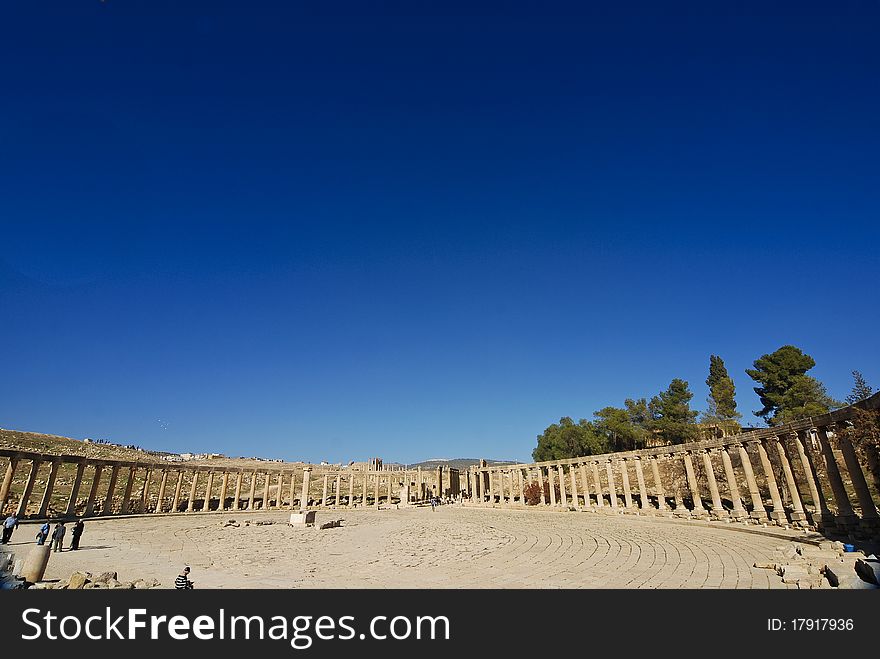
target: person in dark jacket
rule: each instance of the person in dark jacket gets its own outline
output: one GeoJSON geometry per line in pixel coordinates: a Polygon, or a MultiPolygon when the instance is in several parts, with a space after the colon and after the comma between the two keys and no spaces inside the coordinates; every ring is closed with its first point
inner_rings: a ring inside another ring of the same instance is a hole
{"type": "Polygon", "coordinates": [[[84,522],[80,519],[78,519],[72,530],[71,550],[78,550],[79,546],[80,538],[83,532],[84,528],[84,522]]]}
{"type": "Polygon", "coordinates": [[[63,521],[56,524],[56,525],[54,530],[52,534],[52,551],[63,551],[62,548],[63,539],[66,532],[66,528],[63,521]]]}

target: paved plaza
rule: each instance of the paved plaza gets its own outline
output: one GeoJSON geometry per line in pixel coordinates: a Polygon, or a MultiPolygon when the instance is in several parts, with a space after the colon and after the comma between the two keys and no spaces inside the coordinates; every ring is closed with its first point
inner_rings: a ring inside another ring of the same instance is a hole
{"type": "MultiPolygon", "coordinates": [[[[318,510],[318,524],[335,519],[345,520],[339,529],[289,528],[287,512],[240,512],[87,520],[81,551],[53,553],[44,579],[66,579],[74,571],[118,571],[120,580],[155,578],[168,588],[184,564],[192,565],[192,577],[198,588],[740,588],[788,588],[773,571],[752,566],[772,559],[774,548],[804,534],[776,528],[775,537],[738,530],[732,525],[700,523],[635,515],[504,509],[484,509],[445,505],[432,512],[428,506],[389,510],[318,510]],[[223,526],[233,518],[240,526],[223,526]]],[[[12,547],[22,559],[32,547],[33,525],[22,525],[14,536],[12,547]]]]}

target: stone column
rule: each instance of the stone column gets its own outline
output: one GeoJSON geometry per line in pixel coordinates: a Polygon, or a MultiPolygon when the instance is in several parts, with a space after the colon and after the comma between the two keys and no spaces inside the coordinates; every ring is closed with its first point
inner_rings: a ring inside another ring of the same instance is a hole
{"type": "Polygon", "coordinates": [[[579,468],[584,498],[584,502],[585,508],[591,507],[590,493],[590,489],[587,475],[586,464],[584,463],[580,463],[579,468]]]}
{"type": "Polygon", "coordinates": [[[273,509],[282,509],[283,487],[283,472],[279,472],[276,476],[276,494],[275,503],[273,509]]]}
{"type": "Polygon", "coordinates": [[[140,499],[140,513],[146,513],[149,502],[149,493],[152,474],[152,468],[145,468],[145,473],[144,482],[141,490],[140,499]]]}
{"type": "Polygon", "coordinates": [[[443,480],[443,471],[442,466],[437,468],[436,472],[437,478],[437,497],[444,497],[445,490],[443,480]]]}
{"type": "Polygon", "coordinates": [[[214,474],[213,470],[208,472],[208,476],[204,501],[201,510],[204,511],[210,511],[210,503],[212,496],[213,482],[214,478],[214,474]]]}
{"type": "Polygon", "coordinates": [[[805,449],[805,445],[803,439],[806,435],[806,431],[799,431],[792,433],[792,440],[795,445],[807,483],[813,505],[813,509],[819,515],[811,516],[813,522],[824,526],[833,525],[834,519],[833,515],[828,508],[824,495],[818,488],[816,473],[812,462],[805,449]]]}
{"type": "Polygon", "coordinates": [[[526,503],[526,499],[524,493],[524,483],[523,472],[521,468],[518,468],[517,471],[518,485],[520,496],[520,505],[525,507],[526,503]]]}
{"type": "Polygon", "coordinates": [[[776,435],[773,439],[775,444],[782,468],[784,478],[790,493],[792,510],[790,514],[791,521],[795,524],[806,521],[806,515],[802,505],[798,489],[782,438],[776,435]]]}
{"type": "Polygon", "coordinates": [[[195,499],[196,495],[197,485],[199,474],[198,470],[193,470],[192,474],[190,490],[187,506],[187,512],[194,512],[195,499]]]}
{"type": "Polygon", "coordinates": [[[108,515],[112,514],[112,501],[115,488],[118,479],[118,475],[120,467],[119,465],[113,465],[111,469],[111,474],[107,492],[105,497],[104,504],[101,515],[108,515]]]}
{"type": "Polygon", "coordinates": [[[256,510],[255,500],[256,488],[257,476],[257,472],[258,471],[254,470],[251,476],[251,480],[250,484],[249,495],[248,510],[256,510]]]}
{"type": "Polygon", "coordinates": [[[601,508],[604,507],[604,498],[599,475],[598,464],[597,462],[592,462],[591,467],[597,499],[597,507],[601,508]]]}
{"type": "Polygon", "coordinates": [[[640,509],[644,510],[650,508],[645,482],[642,464],[642,460],[640,456],[635,456],[634,461],[637,480],[639,488],[640,504],[640,509]]]}
{"type": "Polygon", "coordinates": [[[271,478],[271,474],[268,472],[264,472],[264,485],[263,490],[262,505],[261,509],[266,511],[269,507],[269,498],[270,500],[269,491],[271,478]]]}
{"type": "Polygon", "coordinates": [[[12,455],[9,459],[3,482],[0,486],[0,515],[2,515],[5,510],[14,476],[20,458],[16,455],[12,455]]]}
{"type": "Polygon", "coordinates": [[[543,468],[538,466],[537,471],[537,481],[539,485],[540,504],[543,506],[547,505],[547,497],[544,492],[544,486],[543,468]]]}
{"type": "Polygon", "coordinates": [[[861,511],[862,524],[870,528],[878,527],[878,513],[865,478],[850,439],[841,433],[836,432],[837,441],[853,486],[861,511]]]}
{"type": "Polygon", "coordinates": [[[606,460],[606,473],[608,481],[608,485],[610,498],[610,504],[612,509],[616,509],[618,506],[616,495],[616,491],[615,482],[612,464],[610,460],[606,460]]]}
{"type": "Polygon", "coordinates": [[[154,510],[154,513],[159,513],[163,512],[164,506],[164,500],[167,483],[168,471],[167,469],[162,469],[162,474],[159,489],[157,504],[154,510]]]}
{"type": "Polygon", "coordinates": [[[379,508],[379,498],[380,480],[381,472],[374,472],[374,505],[378,511],[379,508]]]}
{"type": "MultiPolygon", "coordinates": [[[[336,478],[335,493],[334,504],[336,507],[340,506],[341,484],[341,473],[339,473],[336,478]]],[[[390,484],[390,478],[389,481],[390,484]]]]}
{"type": "Polygon", "coordinates": [[[326,472],[323,477],[322,500],[321,507],[327,507],[327,503],[328,481],[329,476],[326,472]]]}
{"type": "Polygon", "coordinates": [[[753,507],[750,516],[755,519],[762,520],[769,519],[767,513],[751,464],[747,450],[742,443],[736,445],[746,479],[753,507]]]}
{"type": "MultiPolygon", "coordinates": [[[[69,517],[75,515],[78,494],[81,487],[83,475],[86,465],[86,461],[80,461],[77,465],[77,470],[74,482],[72,486],[67,505],[66,513],[69,517]]],[[[0,510],[2,510],[3,506],[0,506],[0,510]]]]}
{"type": "Polygon", "coordinates": [[[175,513],[179,511],[180,498],[182,489],[183,479],[183,471],[179,469],[176,471],[177,477],[176,479],[175,490],[172,502],[172,507],[170,512],[175,513]]]}
{"type": "Polygon", "coordinates": [[[706,515],[706,511],[702,503],[700,491],[696,479],[690,452],[686,451],[683,455],[688,485],[692,495],[693,505],[692,515],[699,518],[706,515]]]}
{"type": "Polygon", "coordinates": [[[367,506],[368,494],[368,485],[369,475],[366,471],[363,475],[362,496],[362,506],[367,506]]]}
{"type": "Polygon", "coordinates": [[[27,482],[22,496],[19,502],[16,513],[16,517],[21,518],[25,517],[27,508],[38,473],[43,461],[39,459],[33,459],[27,482]]]}
{"type": "Polygon", "coordinates": [[[650,460],[652,473],[657,493],[657,504],[658,510],[663,511],[668,509],[665,499],[665,492],[659,470],[658,461],[656,457],[651,457],[650,460]]]}
{"type": "Polygon", "coordinates": [[[565,481],[564,468],[562,464],[557,465],[557,473],[560,489],[560,505],[566,509],[568,505],[567,500],[567,496],[565,486],[565,481]]]}
{"type": "Polygon", "coordinates": [[[46,517],[52,493],[57,476],[57,473],[61,463],[61,460],[53,460],[50,464],[50,471],[41,501],[38,513],[38,517],[42,518],[46,517]]]}
{"type": "Polygon", "coordinates": [[[303,483],[302,488],[300,509],[305,511],[308,507],[309,497],[309,484],[311,468],[306,466],[303,470],[303,483]]]}
{"type": "MultiPolygon", "coordinates": [[[[389,506],[392,504],[393,488],[393,481],[394,477],[393,475],[393,471],[389,471],[388,474],[387,479],[388,495],[387,502],[389,506]]],[[[441,484],[442,486],[442,479],[441,484]]]]}
{"type": "Polygon", "coordinates": [[[773,506],[773,510],[769,515],[771,519],[780,522],[786,522],[786,517],[774,474],[772,468],[764,443],[766,440],[756,441],[756,447],[758,451],[762,467],[764,471],[773,506]]]}
{"type": "Polygon", "coordinates": [[[228,488],[229,474],[228,470],[224,470],[222,474],[221,489],[219,502],[218,507],[218,511],[226,511],[226,496],[228,488]]]}
{"type": "Polygon", "coordinates": [[[489,503],[494,506],[495,498],[495,485],[493,476],[494,470],[488,470],[489,496],[489,503]]]}
{"type": "MultiPolygon", "coordinates": [[[[130,465],[129,469],[123,496],[120,510],[120,514],[126,514],[129,512],[130,500],[137,468],[130,465]]],[[[111,477],[111,483],[113,483],[112,476],[111,477]]]]}
{"type": "MultiPolygon", "coordinates": [[[[423,492],[422,494],[423,486],[423,480],[422,473],[420,465],[417,469],[417,490],[420,501],[423,497],[423,492]]],[[[366,495],[364,501],[366,504],[366,495]]]]}
{"type": "Polygon", "coordinates": [[[727,512],[723,507],[711,459],[711,455],[709,450],[705,450],[701,452],[702,458],[710,492],[711,504],[712,508],[711,512],[714,516],[722,518],[729,516],[727,512]]]}
{"type": "Polygon", "coordinates": [[[733,518],[740,519],[747,517],[747,512],[743,506],[736,477],[728,451],[728,447],[724,446],[720,450],[723,466],[731,498],[733,508],[732,513],[733,518]]]}
{"type": "Polygon", "coordinates": [[[95,470],[90,489],[84,514],[86,516],[92,515],[94,510],[94,504],[96,499],[101,476],[103,469],[103,465],[99,463],[100,464],[95,464],[95,470]]]}
{"type": "Polygon", "coordinates": [[[349,485],[348,504],[349,509],[354,506],[354,485],[355,475],[354,471],[350,468],[349,477],[349,485]]]}
{"type": "Polygon", "coordinates": [[[578,498],[578,491],[576,478],[575,465],[571,464],[569,467],[569,474],[571,490],[572,498],[572,503],[575,508],[579,507],[578,498]]]}
{"type": "Polygon", "coordinates": [[[555,493],[555,485],[553,476],[554,474],[554,468],[551,466],[547,466],[549,488],[550,504],[555,507],[557,505],[557,501],[555,493]]]}
{"type": "Polygon", "coordinates": [[[296,473],[292,471],[290,475],[289,498],[289,503],[288,510],[293,510],[295,505],[295,491],[296,473]]]}
{"type": "Polygon", "coordinates": [[[618,463],[622,478],[624,492],[625,508],[631,509],[633,504],[632,499],[629,477],[627,464],[625,459],[620,459],[618,463]]]}
{"type": "Polygon", "coordinates": [[[242,489],[243,472],[239,471],[236,476],[236,484],[234,490],[234,499],[232,507],[232,511],[237,511],[240,509],[241,487],[242,489]]]}

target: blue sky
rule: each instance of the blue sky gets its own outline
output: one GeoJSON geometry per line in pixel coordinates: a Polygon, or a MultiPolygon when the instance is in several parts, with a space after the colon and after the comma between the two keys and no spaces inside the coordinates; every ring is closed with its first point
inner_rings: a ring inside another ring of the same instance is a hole
{"type": "Polygon", "coordinates": [[[69,2],[5,3],[0,22],[0,241],[1,426],[78,437],[103,437],[156,449],[333,461],[370,458],[412,462],[436,456],[528,460],[537,434],[564,415],[580,418],[630,397],[653,396],[677,376],[691,382],[695,407],[704,408],[709,354],[722,355],[737,386],[737,401],[747,421],[760,406],[744,368],[787,342],[800,346],[818,361],[813,373],[840,399],[849,392],[853,368],[880,387],[877,324],[880,104],[877,2],[807,3],[423,3],[268,3],[69,2]]]}

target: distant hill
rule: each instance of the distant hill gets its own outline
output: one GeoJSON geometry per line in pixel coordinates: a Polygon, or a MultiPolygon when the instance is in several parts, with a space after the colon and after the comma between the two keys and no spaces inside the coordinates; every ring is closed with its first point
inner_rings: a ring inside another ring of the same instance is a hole
{"type": "MultiPolygon", "coordinates": [[[[407,464],[408,468],[436,469],[439,466],[443,466],[463,470],[471,466],[479,464],[480,459],[476,458],[456,458],[452,459],[433,459],[427,460],[417,463],[407,464]]],[[[517,461],[486,459],[488,465],[497,465],[518,464],[517,461]]]]}

